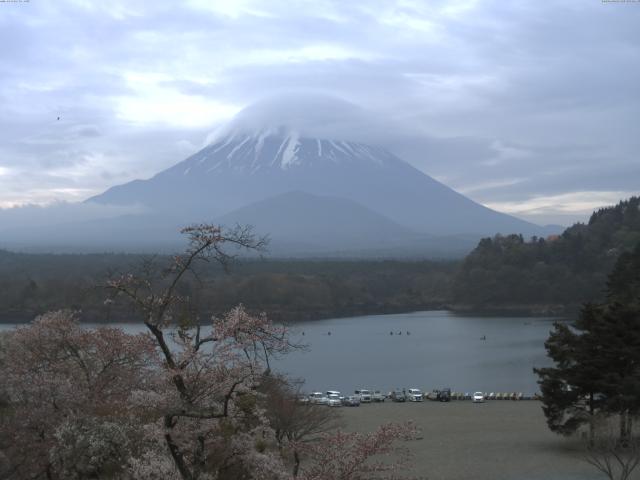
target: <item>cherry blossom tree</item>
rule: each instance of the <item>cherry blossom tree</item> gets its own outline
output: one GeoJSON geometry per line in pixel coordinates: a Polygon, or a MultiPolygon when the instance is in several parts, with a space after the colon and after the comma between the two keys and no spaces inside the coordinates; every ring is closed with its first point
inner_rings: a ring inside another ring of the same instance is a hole
{"type": "Polygon", "coordinates": [[[83,478],[103,472],[121,470],[125,459],[130,455],[123,438],[133,438],[137,421],[129,416],[126,406],[132,386],[143,388],[153,376],[152,365],[156,356],[154,346],[148,335],[128,335],[116,328],[100,328],[93,330],[80,327],[75,312],[59,311],[43,315],[30,324],[7,334],[3,344],[0,367],[6,404],[1,420],[0,443],[5,459],[4,478],[83,478]],[[110,451],[105,445],[119,446],[110,451]]]}
{"type": "Polygon", "coordinates": [[[281,453],[286,458],[291,456],[292,468],[292,474],[295,478],[298,474],[301,462],[301,445],[307,442],[318,441],[319,435],[333,431],[340,425],[340,420],[336,410],[323,405],[304,403],[300,400],[303,396],[301,390],[303,384],[301,380],[293,381],[278,375],[272,375],[263,380],[260,391],[264,393],[265,409],[266,415],[273,430],[281,453]]]}
{"type": "Polygon", "coordinates": [[[199,318],[190,306],[190,298],[180,294],[180,282],[189,274],[196,275],[199,262],[215,261],[226,267],[232,258],[227,249],[231,247],[259,250],[265,245],[265,239],[256,239],[249,228],[238,228],[225,232],[218,226],[198,225],[182,230],[189,237],[189,247],[184,255],[176,256],[168,267],[160,270],[150,263],[145,264],[138,274],[126,274],[110,280],[106,286],[112,294],[112,299],[123,298],[131,302],[154,339],[162,357],[162,371],[165,381],[161,389],[154,392],[142,392],[141,397],[148,396],[142,411],[155,411],[162,422],[164,441],[182,479],[192,480],[212,475],[216,478],[252,478],[253,469],[259,469],[263,478],[280,478],[284,470],[279,458],[266,452],[274,441],[273,432],[261,406],[257,389],[265,373],[270,371],[269,358],[287,352],[294,347],[289,341],[286,328],[272,324],[265,315],[249,315],[242,306],[233,309],[222,318],[214,318],[206,329],[200,326],[199,318]]]}
{"type": "Polygon", "coordinates": [[[293,350],[286,327],[274,324],[264,315],[251,315],[241,305],[202,326],[189,296],[180,288],[186,275],[196,275],[200,262],[216,261],[226,268],[232,257],[226,247],[261,250],[265,239],[256,239],[248,228],[238,228],[225,232],[217,226],[199,225],[184,230],[190,241],[187,251],[162,268],[154,259],[145,261],[137,273],[112,277],[105,286],[111,295],[108,301],[127,300],[137,311],[148,332],[132,336],[117,328],[88,328],[80,326],[75,312],[62,311],[46,314],[0,339],[0,370],[3,380],[0,396],[0,470],[3,479],[82,479],[93,478],[133,480],[207,480],[246,479],[283,480],[292,478],[283,450],[292,449],[295,453],[293,475],[305,480],[334,479],[389,478],[407,462],[406,449],[398,448],[398,441],[413,438],[416,430],[410,425],[385,425],[372,434],[338,433],[319,435],[331,425],[325,410],[299,408],[292,395],[294,387],[273,376],[269,359],[293,350]],[[279,384],[282,395],[274,395],[273,386],[279,384]]]}
{"type": "Polygon", "coordinates": [[[412,423],[396,424],[389,424],[381,425],[376,431],[369,433],[350,433],[339,431],[335,433],[322,435],[318,441],[301,445],[301,449],[306,459],[302,466],[299,476],[300,480],[323,480],[327,479],[340,480],[393,479],[403,478],[398,475],[410,465],[411,453],[399,442],[415,440],[420,433],[412,423]]]}

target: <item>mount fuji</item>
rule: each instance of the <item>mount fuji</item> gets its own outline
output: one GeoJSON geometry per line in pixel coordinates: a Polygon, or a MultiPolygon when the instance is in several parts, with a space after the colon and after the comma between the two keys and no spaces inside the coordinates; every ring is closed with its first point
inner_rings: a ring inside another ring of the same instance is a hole
{"type": "Polygon", "coordinates": [[[461,254],[471,249],[481,236],[502,234],[546,235],[544,228],[487,208],[447,187],[380,146],[345,138],[339,131],[345,118],[353,118],[354,106],[323,98],[293,102],[294,108],[283,109],[281,103],[261,104],[248,108],[217,133],[208,145],[188,158],[146,180],[137,180],[111,188],[101,194],[88,199],[85,203],[118,206],[137,205],[147,213],[82,224],[75,238],[81,240],[83,234],[93,236],[87,240],[118,238],[117,247],[126,248],[127,241],[142,248],[147,232],[153,232],[154,247],[164,244],[176,244],[180,240],[175,233],[180,227],[193,222],[214,222],[226,225],[253,224],[257,232],[271,235],[271,252],[283,255],[350,253],[395,256],[398,252],[429,255],[437,251],[461,254]],[[311,127],[307,118],[315,116],[316,124],[311,127]],[[314,111],[326,112],[318,117],[314,111]]]}

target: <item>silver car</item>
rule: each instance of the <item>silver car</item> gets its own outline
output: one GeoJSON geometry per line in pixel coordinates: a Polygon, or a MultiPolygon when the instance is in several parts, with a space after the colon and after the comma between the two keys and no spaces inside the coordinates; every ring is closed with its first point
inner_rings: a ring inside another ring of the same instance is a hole
{"type": "Polygon", "coordinates": [[[370,391],[365,389],[358,389],[360,390],[355,390],[355,395],[359,398],[360,402],[365,403],[370,403],[372,400],[372,396],[370,391]]]}
{"type": "Polygon", "coordinates": [[[386,398],[386,395],[380,391],[378,390],[373,391],[372,400],[374,402],[384,402],[386,398]]]}
{"type": "Polygon", "coordinates": [[[312,404],[318,404],[325,405],[328,403],[328,399],[326,395],[324,393],[320,392],[314,392],[309,395],[309,402],[312,404]]]}
{"type": "Polygon", "coordinates": [[[422,391],[419,389],[413,388],[409,388],[407,391],[406,395],[408,400],[412,402],[422,402],[424,398],[423,395],[422,391]]]}
{"type": "Polygon", "coordinates": [[[351,395],[344,397],[342,400],[342,404],[345,406],[357,407],[360,406],[361,400],[359,396],[357,395],[351,395]]]}
{"type": "Polygon", "coordinates": [[[485,397],[483,393],[481,392],[475,392],[472,397],[473,404],[474,403],[484,403],[485,399],[485,397]]]}

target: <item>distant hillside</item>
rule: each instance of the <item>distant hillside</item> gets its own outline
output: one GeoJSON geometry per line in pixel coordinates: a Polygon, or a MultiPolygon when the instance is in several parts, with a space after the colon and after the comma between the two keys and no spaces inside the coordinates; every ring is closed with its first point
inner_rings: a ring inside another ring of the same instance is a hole
{"type": "MultiPolygon", "coordinates": [[[[619,255],[640,243],[640,198],[632,198],[616,206],[595,212],[587,225],[576,224],[557,237],[524,239],[521,235],[498,236],[483,239],[463,261],[332,259],[243,259],[232,266],[230,275],[226,275],[214,264],[202,265],[197,279],[189,277],[183,294],[192,296],[203,319],[224,312],[241,301],[252,311],[266,311],[273,319],[291,321],[363,314],[401,312],[438,308],[468,309],[510,313],[517,311],[532,313],[565,313],[587,301],[599,301],[602,297],[607,276],[619,255]]],[[[48,310],[66,308],[81,309],[87,321],[125,321],[131,317],[131,310],[105,303],[105,291],[94,286],[104,282],[109,272],[132,272],[148,257],[144,255],[102,254],[83,255],[21,254],[0,250],[0,321],[9,322],[28,320],[48,310]]],[[[325,212],[329,206],[336,217],[343,216],[345,224],[361,207],[348,201],[314,197],[307,194],[292,194],[273,198],[268,208],[276,207],[308,231],[311,238],[322,233],[313,222],[317,214],[308,220],[296,209],[316,205],[325,212]]],[[[264,201],[248,208],[237,210],[235,221],[258,221],[263,212],[264,201]]],[[[382,222],[375,213],[361,216],[355,230],[374,229],[382,222]]],[[[377,235],[382,240],[388,234],[408,233],[395,225],[386,223],[387,231],[377,235]]],[[[451,237],[446,240],[450,245],[469,240],[451,237]]],[[[160,255],[154,258],[162,265],[170,258],[160,255]]],[[[441,241],[426,237],[418,240],[425,242],[441,241]]],[[[115,228],[117,224],[104,222],[115,228]]]]}
{"type": "Polygon", "coordinates": [[[613,207],[604,208],[593,213],[588,224],[575,224],[558,237],[551,236],[546,239],[533,237],[527,241],[520,235],[498,236],[482,239],[476,248],[463,262],[453,282],[453,302],[460,308],[500,310],[509,309],[538,310],[542,313],[566,310],[566,307],[577,307],[585,301],[595,301],[602,297],[607,276],[619,255],[634,248],[640,241],[640,197],[633,197],[613,207]]]}
{"type": "MultiPolygon", "coordinates": [[[[232,263],[229,276],[216,264],[200,264],[198,278],[187,277],[182,294],[191,296],[203,320],[213,314],[220,315],[241,302],[253,312],[265,311],[274,320],[292,321],[369,314],[377,314],[442,308],[449,302],[450,282],[457,263],[424,261],[313,260],[272,260],[248,259],[232,263]]],[[[83,320],[93,322],[132,321],[132,311],[126,305],[105,303],[107,293],[96,285],[104,284],[109,272],[135,272],[142,263],[153,259],[165,266],[171,257],[124,254],[57,255],[47,254],[21,254],[0,250],[0,323],[30,321],[37,315],[52,310],[67,308],[83,311],[83,320]]]]}

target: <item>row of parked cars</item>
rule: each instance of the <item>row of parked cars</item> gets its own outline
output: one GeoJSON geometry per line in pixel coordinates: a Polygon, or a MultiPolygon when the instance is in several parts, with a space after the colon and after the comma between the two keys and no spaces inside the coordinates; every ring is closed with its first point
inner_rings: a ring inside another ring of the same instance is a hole
{"type": "Polygon", "coordinates": [[[441,390],[435,390],[427,395],[427,398],[431,400],[445,401],[456,400],[471,400],[475,403],[482,403],[486,400],[528,400],[538,398],[537,395],[531,396],[526,396],[521,392],[497,393],[479,392],[469,393],[453,392],[449,389],[445,389],[441,390]]]}
{"type": "Polygon", "coordinates": [[[355,394],[343,396],[339,391],[315,392],[306,397],[301,397],[300,401],[304,403],[318,404],[332,406],[358,406],[362,403],[383,402],[388,398],[393,401],[400,402],[408,401],[421,402],[424,398],[421,389],[411,388],[407,390],[403,389],[396,389],[386,394],[383,393],[379,390],[358,389],[353,392],[355,394]]]}
{"type": "Polygon", "coordinates": [[[358,406],[362,403],[380,402],[384,402],[387,396],[378,390],[371,391],[366,389],[359,389],[354,391],[355,394],[343,396],[339,391],[315,392],[311,393],[306,399],[304,397],[300,400],[305,403],[318,404],[332,406],[358,406]]]}
{"type": "Polygon", "coordinates": [[[414,388],[407,389],[395,389],[386,395],[379,390],[356,389],[352,395],[343,395],[338,391],[314,392],[307,396],[300,397],[300,401],[303,403],[326,405],[334,407],[341,406],[358,406],[362,403],[383,402],[387,399],[396,402],[421,402],[426,399],[434,401],[448,402],[453,399],[458,400],[471,400],[475,403],[484,403],[485,400],[504,399],[520,400],[525,398],[522,393],[485,393],[481,392],[467,393],[451,392],[451,389],[447,388],[437,390],[424,394],[420,389],[414,388]]]}

